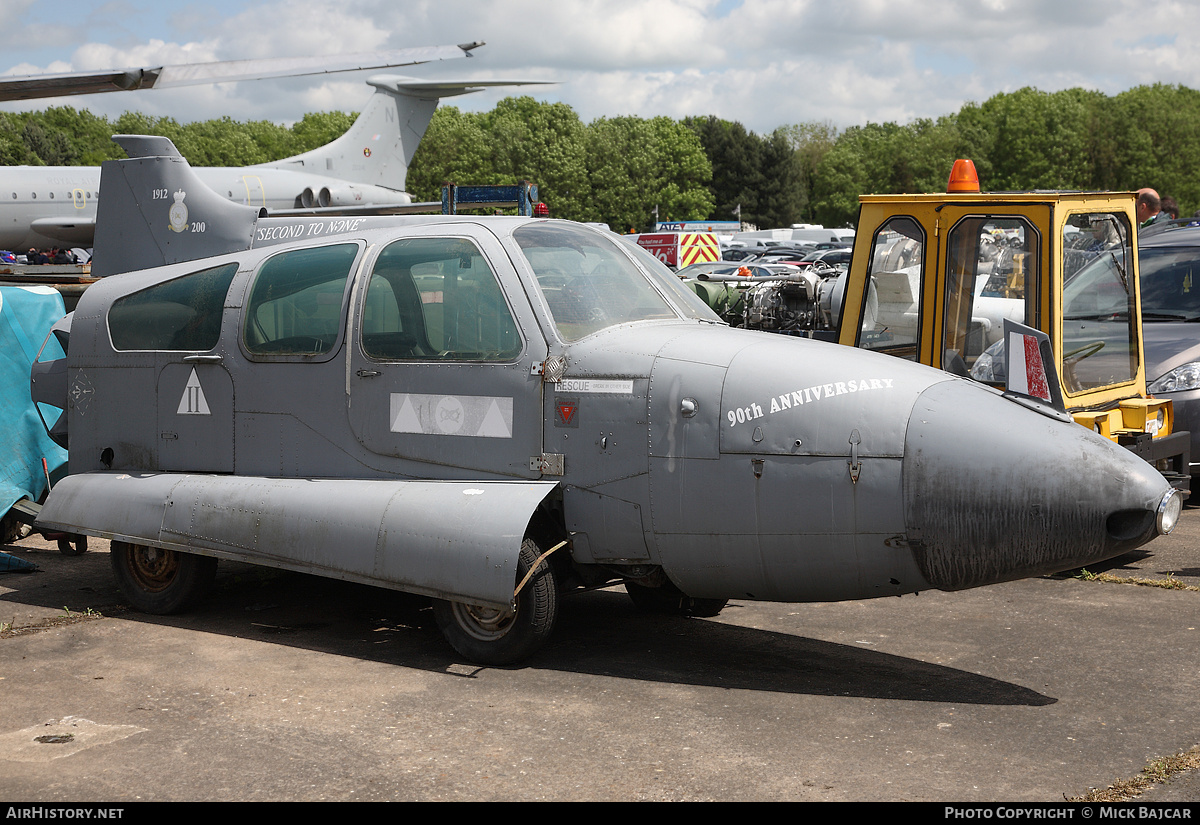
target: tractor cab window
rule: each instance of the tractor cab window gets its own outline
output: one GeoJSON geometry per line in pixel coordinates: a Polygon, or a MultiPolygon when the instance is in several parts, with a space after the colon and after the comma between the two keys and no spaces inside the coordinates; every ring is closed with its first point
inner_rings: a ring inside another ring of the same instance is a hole
{"type": "Polygon", "coordinates": [[[1033,315],[1039,274],[1039,237],[1033,225],[1022,217],[994,216],[969,216],[958,221],[948,233],[945,278],[945,307],[942,332],[942,369],[967,376],[987,351],[986,361],[990,364],[993,355],[989,348],[1002,342],[1004,319],[1036,327],[1033,315]]]}
{"type": "Polygon", "coordinates": [[[522,339],[499,284],[484,255],[472,241],[464,238],[410,238],[396,241],[382,251],[374,264],[366,293],[361,321],[362,348],[366,355],[376,360],[446,360],[491,362],[511,361],[521,353],[522,339]]]}
{"type": "Polygon", "coordinates": [[[116,300],[108,312],[108,327],[113,348],[118,351],[155,350],[203,352],[215,348],[219,340],[224,303],[231,282],[238,269],[238,263],[230,263],[223,266],[196,272],[152,286],[116,300]]]}
{"type": "Polygon", "coordinates": [[[911,360],[916,360],[919,339],[922,266],[925,254],[925,233],[914,219],[907,217],[894,217],[881,226],[872,238],[868,281],[871,286],[865,297],[858,345],[862,348],[882,351],[911,360]]]}
{"type": "Polygon", "coordinates": [[[679,318],[680,314],[614,241],[592,231],[564,224],[538,222],[520,226],[513,234],[531,268],[552,315],[559,335],[566,341],[575,341],[610,326],[649,319],[679,318]]]}
{"type": "Polygon", "coordinates": [[[1129,382],[1135,378],[1139,362],[1136,334],[1135,297],[1130,273],[1132,266],[1131,230],[1123,213],[1085,213],[1071,216],[1064,228],[1063,246],[1064,256],[1062,380],[1067,394],[1129,382]]]}
{"type": "Polygon", "coordinates": [[[331,354],[339,340],[348,280],[360,248],[356,242],[337,245],[293,250],[273,256],[264,263],[255,277],[246,309],[243,330],[244,345],[249,354],[263,356],[317,356],[331,354]]]}

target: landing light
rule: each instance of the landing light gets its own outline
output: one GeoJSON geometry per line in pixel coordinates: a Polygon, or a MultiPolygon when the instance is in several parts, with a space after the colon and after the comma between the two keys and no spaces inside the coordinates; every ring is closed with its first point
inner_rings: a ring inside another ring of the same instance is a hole
{"type": "Polygon", "coordinates": [[[978,176],[972,160],[966,159],[959,159],[954,162],[947,186],[947,193],[961,193],[965,192],[976,193],[980,192],[980,186],[978,176]]]}
{"type": "Polygon", "coordinates": [[[1160,535],[1168,535],[1174,528],[1182,511],[1182,495],[1177,491],[1172,489],[1167,492],[1159,504],[1157,512],[1156,526],[1160,535]]]}

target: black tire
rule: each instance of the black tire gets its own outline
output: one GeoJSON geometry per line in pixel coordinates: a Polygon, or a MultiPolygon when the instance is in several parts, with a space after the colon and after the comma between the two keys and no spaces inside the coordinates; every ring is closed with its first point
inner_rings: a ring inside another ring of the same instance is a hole
{"type": "Polygon", "coordinates": [[[146,613],[162,615],[183,611],[204,597],[214,582],[217,563],[215,558],[122,542],[112,541],[110,554],[112,567],[121,593],[136,610],[146,613]]]}
{"type": "Polygon", "coordinates": [[[625,586],[627,592],[637,609],[644,612],[657,614],[704,618],[717,616],[728,603],[728,599],[694,598],[686,595],[670,582],[658,587],[650,587],[626,581],[625,586]]]}
{"type": "MultiPolygon", "coordinates": [[[[548,561],[543,560],[517,597],[515,611],[476,606],[467,603],[435,599],[433,603],[435,619],[444,637],[456,651],[473,662],[485,665],[508,665],[528,657],[548,640],[555,624],[558,604],[557,582],[548,561]]],[[[522,580],[537,560],[542,551],[533,540],[526,538],[521,545],[514,585],[522,580]]]]}

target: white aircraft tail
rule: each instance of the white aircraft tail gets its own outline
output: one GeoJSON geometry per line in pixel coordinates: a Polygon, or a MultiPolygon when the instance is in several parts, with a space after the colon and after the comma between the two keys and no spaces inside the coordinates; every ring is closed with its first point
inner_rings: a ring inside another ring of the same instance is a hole
{"type": "Polygon", "coordinates": [[[294,170],[393,189],[401,192],[405,190],[408,166],[441,98],[469,93],[491,86],[522,85],[539,81],[429,81],[394,75],[375,75],[366,80],[376,90],[359,116],[346,133],[332,143],[300,155],[260,165],[264,167],[294,170]]]}

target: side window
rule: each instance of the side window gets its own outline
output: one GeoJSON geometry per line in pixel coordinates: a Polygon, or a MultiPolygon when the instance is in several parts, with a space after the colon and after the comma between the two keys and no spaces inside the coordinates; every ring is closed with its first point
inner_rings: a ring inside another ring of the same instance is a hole
{"type": "Polygon", "coordinates": [[[869,272],[869,288],[864,304],[859,343],[860,348],[883,351],[912,360],[916,359],[920,323],[921,279],[926,239],[923,231],[913,218],[897,217],[882,225],[873,238],[869,272]]]}
{"type": "Polygon", "coordinates": [[[230,284],[238,268],[237,262],[193,273],[148,288],[116,300],[110,309],[107,317],[109,332],[114,349],[124,351],[137,350],[208,351],[216,346],[220,336],[223,307],[230,284]]]}
{"type": "MultiPolygon", "coordinates": [[[[1036,297],[1039,272],[1039,237],[1033,226],[1023,219],[1004,216],[971,216],[957,222],[947,235],[947,258],[945,276],[945,309],[942,336],[942,366],[949,371],[964,375],[973,370],[982,354],[1002,340],[1004,319],[1036,326],[1037,319],[1032,316],[1037,301],[1026,299],[1036,297]]],[[[989,353],[988,364],[993,356],[1003,360],[1002,350],[997,349],[989,353]]],[[[974,372],[975,377],[988,380],[987,376],[974,372]]]]}
{"type": "Polygon", "coordinates": [[[394,242],[380,253],[371,274],[364,303],[361,330],[363,351],[372,359],[387,360],[509,361],[520,355],[522,340],[494,274],[480,250],[467,238],[413,238],[394,242]]]}
{"type": "Polygon", "coordinates": [[[1130,253],[1129,228],[1125,217],[1117,213],[1080,213],[1071,215],[1064,225],[1063,240],[1063,282],[1068,283],[1079,270],[1101,257],[1116,258],[1119,267],[1127,268],[1127,257],[1130,253]]]}
{"type": "Polygon", "coordinates": [[[344,299],[348,277],[359,250],[359,244],[347,243],[332,246],[294,250],[271,257],[263,264],[255,278],[245,312],[243,339],[246,351],[258,355],[319,355],[331,352],[339,337],[344,299]]]}

